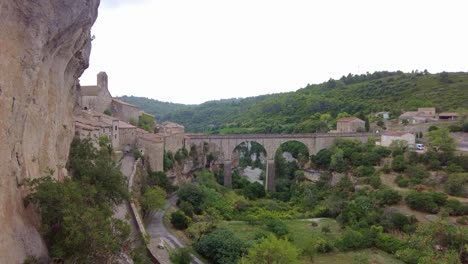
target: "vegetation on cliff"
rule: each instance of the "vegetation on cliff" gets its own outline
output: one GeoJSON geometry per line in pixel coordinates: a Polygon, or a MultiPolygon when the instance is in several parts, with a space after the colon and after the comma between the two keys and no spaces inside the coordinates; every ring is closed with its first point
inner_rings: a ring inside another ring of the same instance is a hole
{"type": "Polygon", "coordinates": [[[27,183],[31,190],[31,194],[26,198],[25,203],[32,203],[36,204],[41,216],[41,228],[52,258],[69,263],[104,263],[112,260],[123,248],[127,244],[130,231],[128,224],[118,219],[113,218],[113,206],[120,204],[123,200],[129,198],[124,177],[111,159],[111,154],[107,148],[95,149],[90,140],[74,139],[71,146],[68,168],[73,172],[73,177],[67,178],[62,182],[55,180],[50,177],[38,178],[27,183]]]}
{"type": "Polygon", "coordinates": [[[138,106],[147,112],[155,115],[158,122],[167,121],[173,121],[184,125],[187,131],[194,132],[221,133],[281,133],[304,132],[325,132],[334,127],[335,121],[339,114],[348,114],[360,117],[364,120],[368,114],[384,111],[389,111],[393,117],[398,116],[401,112],[414,110],[418,107],[434,106],[440,111],[456,110],[460,108],[468,108],[468,73],[450,73],[430,74],[426,72],[405,73],[401,72],[376,72],[371,74],[355,75],[350,74],[337,80],[330,80],[324,83],[309,85],[294,92],[266,95],[240,99],[231,99],[211,101],[198,105],[186,105],[166,103],[142,97],[124,96],[119,99],[138,106]]]}

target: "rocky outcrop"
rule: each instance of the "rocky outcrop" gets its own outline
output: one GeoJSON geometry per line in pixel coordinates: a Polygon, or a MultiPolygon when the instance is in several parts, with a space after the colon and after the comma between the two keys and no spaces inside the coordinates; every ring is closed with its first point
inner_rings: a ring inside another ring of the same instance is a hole
{"type": "Polygon", "coordinates": [[[65,165],[74,131],[72,114],[74,109],[77,79],[88,66],[91,43],[90,29],[96,18],[99,0],[1,0],[0,5],[0,185],[0,262],[21,263],[26,256],[47,257],[47,251],[44,242],[38,232],[38,217],[31,208],[24,208],[23,199],[26,191],[23,185],[25,179],[44,176],[49,168],[54,171],[54,177],[63,177],[65,165]]]}

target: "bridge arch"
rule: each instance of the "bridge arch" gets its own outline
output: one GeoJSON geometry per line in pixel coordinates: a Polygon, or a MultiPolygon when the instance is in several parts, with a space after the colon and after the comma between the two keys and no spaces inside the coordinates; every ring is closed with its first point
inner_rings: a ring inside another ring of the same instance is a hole
{"type": "Polygon", "coordinates": [[[236,146],[243,142],[250,141],[256,142],[263,146],[267,155],[266,188],[269,190],[275,190],[275,171],[274,156],[280,146],[287,141],[297,141],[302,143],[309,149],[309,155],[315,154],[320,150],[328,147],[333,144],[336,138],[344,138],[357,139],[363,142],[367,142],[368,137],[375,137],[375,134],[363,133],[312,133],[310,134],[246,134],[224,135],[187,135],[185,139],[185,145],[198,144],[205,144],[203,143],[213,144],[219,147],[223,159],[219,161],[224,164],[224,182],[225,186],[230,187],[232,183],[232,153],[236,146]]]}

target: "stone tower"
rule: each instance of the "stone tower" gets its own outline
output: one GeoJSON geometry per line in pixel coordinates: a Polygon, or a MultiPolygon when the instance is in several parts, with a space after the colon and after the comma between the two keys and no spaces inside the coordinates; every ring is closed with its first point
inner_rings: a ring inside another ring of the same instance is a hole
{"type": "Polygon", "coordinates": [[[108,90],[108,77],[106,73],[107,72],[99,72],[97,76],[97,86],[102,89],[108,90]]]}

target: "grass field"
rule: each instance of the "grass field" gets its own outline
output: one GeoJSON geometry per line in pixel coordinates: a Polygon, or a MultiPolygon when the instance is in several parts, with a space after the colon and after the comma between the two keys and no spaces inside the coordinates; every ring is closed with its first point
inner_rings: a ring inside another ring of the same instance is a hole
{"type": "MultiPolygon", "coordinates": [[[[289,229],[289,239],[298,249],[304,249],[310,239],[318,235],[323,235],[332,239],[337,238],[341,231],[338,223],[333,219],[320,219],[317,226],[313,226],[309,220],[293,220],[285,221],[289,229]],[[328,227],[331,231],[328,233],[322,233],[322,227],[328,227]]],[[[376,249],[366,249],[366,250],[347,252],[334,252],[326,254],[322,254],[315,256],[313,260],[305,257],[302,259],[304,263],[315,263],[323,264],[327,263],[340,264],[366,263],[373,264],[400,264],[402,263],[391,255],[376,249]]],[[[264,225],[250,225],[245,222],[237,221],[224,221],[218,226],[233,231],[237,236],[245,241],[254,241],[257,235],[268,230],[264,225]]]]}

